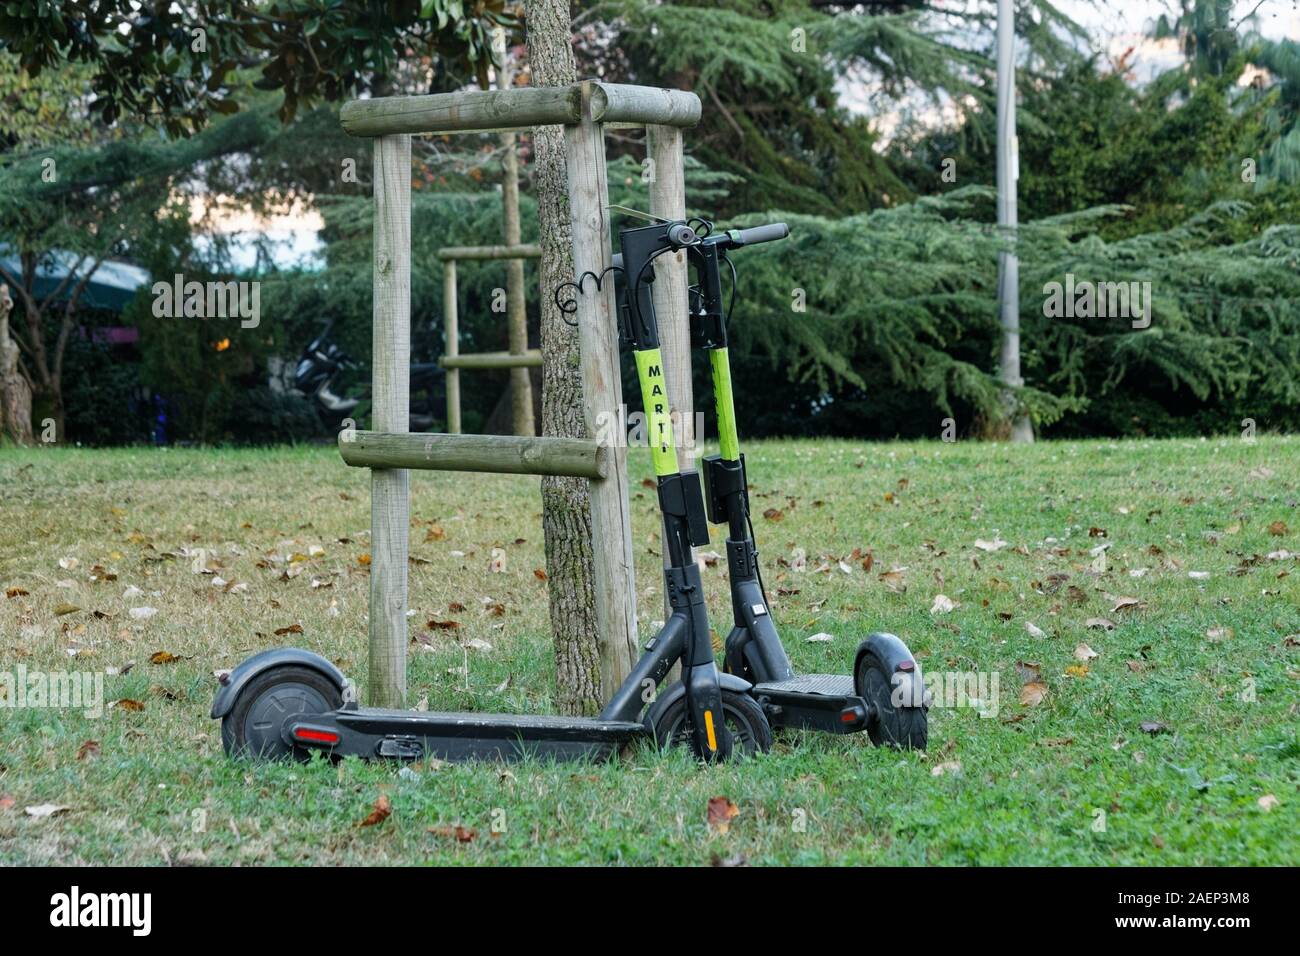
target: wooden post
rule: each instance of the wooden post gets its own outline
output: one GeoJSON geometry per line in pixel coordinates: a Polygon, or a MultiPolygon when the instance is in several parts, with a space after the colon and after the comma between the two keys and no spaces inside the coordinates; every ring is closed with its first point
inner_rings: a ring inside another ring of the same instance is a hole
{"type": "MultiPolygon", "coordinates": [[[[371,427],[376,431],[401,434],[409,431],[410,309],[410,220],[411,136],[404,134],[378,137],[374,142],[373,335],[371,427]]],[[[368,700],[372,707],[404,708],[406,691],[408,538],[409,532],[409,471],[402,469],[375,469],[371,471],[372,489],[368,700]]]]}
{"type": "MultiPolygon", "coordinates": [[[[500,133],[500,141],[504,152],[503,167],[503,204],[504,238],[507,245],[518,246],[521,242],[521,231],[519,201],[517,134],[512,131],[500,133]]],[[[507,261],[507,291],[508,347],[510,353],[521,356],[527,349],[526,298],[524,283],[524,265],[521,259],[513,258],[507,261]]],[[[510,372],[513,427],[515,436],[532,436],[536,434],[530,374],[527,367],[513,367],[510,372]]],[[[504,90],[512,89],[513,70],[507,53],[497,76],[498,87],[504,90]]]]}
{"type": "MultiPolygon", "coordinates": [[[[444,317],[445,339],[444,357],[454,358],[459,355],[458,340],[458,312],[457,265],[455,260],[449,258],[444,261],[444,317]]],[[[453,366],[446,368],[447,431],[452,434],[461,434],[460,374],[458,367],[453,366]]]]}
{"type": "MultiPolygon", "coordinates": [[[[585,422],[589,437],[606,439],[612,445],[608,479],[590,485],[595,598],[600,655],[602,699],[608,700],[628,673],[639,652],[625,448],[618,426],[622,397],[613,283],[605,282],[601,291],[591,287],[577,298],[576,321],[579,329],[585,422]]],[[[590,270],[601,275],[611,264],[606,163],[603,132],[591,115],[592,83],[582,83],[581,122],[565,127],[565,138],[575,276],[590,270]]]]}
{"type": "MultiPolygon", "coordinates": [[[[652,288],[653,302],[658,323],[671,412],[676,416],[673,425],[679,467],[683,470],[693,469],[696,455],[694,428],[693,390],[691,366],[686,254],[680,251],[659,256],[654,263],[655,279],[652,288]]],[[[682,134],[679,127],[652,125],[646,127],[647,156],[650,160],[649,211],[654,216],[674,220],[685,219],[685,203],[682,134]]],[[[671,614],[671,609],[665,593],[665,614],[671,614]]],[[[668,566],[669,558],[664,548],[664,565],[668,566]]]]}

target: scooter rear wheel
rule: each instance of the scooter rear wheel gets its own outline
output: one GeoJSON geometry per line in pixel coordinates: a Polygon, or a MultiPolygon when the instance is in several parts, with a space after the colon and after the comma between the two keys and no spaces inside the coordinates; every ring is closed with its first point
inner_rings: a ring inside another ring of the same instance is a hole
{"type": "Polygon", "coordinates": [[[342,696],[334,682],[314,669],[289,665],[271,669],[252,679],[240,693],[232,709],[222,720],[222,740],[227,755],[277,759],[291,756],[306,760],[309,753],[285,742],[280,731],[287,718],[326,713],[342,706],[342,696]]]}
{"type": "Polygon", "coordinates": [[[928,721],[926,707],[894,706],[891,677],[882,663],[874,654],[866,653],[860,661],[856,682],[867,702],[874,707],[875,717],[868,722],[867,731],[874,746],[887,746],[899,749],[925,749],[928,739],[928,721]]]}
{"type": "MultiPolygon", "coordinates": [[[[771,728],[761,706],[748,695],[723,689],[722,697],[725,724],[733,739],[731,759],[747,757],[759,752],[768,752],[772,744],[771,728]]],[[[662,749],[679,746],[689,747],[698,757],[703,758],[695,745],[693,729],[684,695],[666,709],[653,729],[658,747],[662,749]]]]}

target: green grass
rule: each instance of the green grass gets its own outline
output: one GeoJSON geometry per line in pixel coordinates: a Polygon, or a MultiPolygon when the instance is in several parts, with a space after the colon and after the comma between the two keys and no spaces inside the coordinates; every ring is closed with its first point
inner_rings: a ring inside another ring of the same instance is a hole
{"type": "MultiPolygon", "coordinates": [[[[1277,551],[1300,552],[1300,440],[1263,437],[1251,445],[1239,440],[1044,443],[1027,449],[995,444],[764,442],[749,448],[757,529],[772,606],[798,670],[846,672],[859,639],[878,628],[902,635],[928,670],[999,674],[998,715],[982,718],[973,707],[931,709],[928,754],[875,750],[863,736],[780,735],[772,754],[738,765],[704,769],[682,754],[639,749],[607,765],[484,764],[399,767],[380,763],[275,765],[227,761],[209,711],[218,671],[263,648],[289,642],[319,651],[364,682],[369,504],[367,473],[345,467],[331,448],[260,451],[0,451],[0,586],[30,592],[0,601],[0,671],[133,668],[104,678],[106,700],[139,700],[143,711],[112,707],[98,720],[70,710],[0,708],[0,860],[16,863],[608,863],[1153,864],[1295,864],[1299,852],[1300,568],[1277,551]],[[176,553],[185,548],[215,552],[219,576],[248,589],[225,593],[176,553]],[[1019,662],[1038,663],[1047,698],[1022,707],[1019,662]],[[726,834],[708,826],[706,803],[721,795],[740,810],[726,834]],[[393,814],[378,826],[358,827],[382,793],[393,814]],[[457,823],[477,833],[465,843],[429,829],[457,823]],[[891,591],[879,574],[903,566],[906,592],[891,591]],[[70,809],[42,820],[23,808],[52,802],[70,809]],[[283,580],[285,555],[309,555],[297,576],[283,580]],[[1093,570],[1092,547],[1110,543],[1106,571],[1093,570]],[[939,592],[960,604],[948,614],[930,613],[939,592]],[[1082,641],[1099,655],[1070,674],[1082,641]],[[807,552],[807,571],[786,567],[797,547],[807,552]],[[1001,537],[1008,545],[989,554],[973,543],[1001,537]],[[1141,598],[1141,607],[1112,611],[1121,596],[1141,598]],[[1115,630],[1086,629],[1086,620],[1112,618],[1115,630]],[[157,607],[151,619],[132,619],[129,607],[157,607]],[[1154,736],[1139,729],[1148,720],[1169,728],[1154,736]],[[806,643],[816,631],[835,635],[831,643],[806,643]],[[183,659],[154,665],[160,650],[183,659]],[[91,580],[96,565],[117,579],[91,580]]],[[[548,711],[553,686],[540,515],[535,479],[419,473],[412,475],[412,636],[432,617],[462,623],[411,649],[410,694],[433,709],[548,711]],[[486,571],[492,547],[508,554],[504,573],[486,571]],[[491,643],[491,652],[462,649],[471,637],[491,643]]],[[[663,606],[647,455],[632,454],[639,615],[646,633],[663,606]]],[[[728,624],[724,561],[705,570],[715,628],[728,624]]]]}

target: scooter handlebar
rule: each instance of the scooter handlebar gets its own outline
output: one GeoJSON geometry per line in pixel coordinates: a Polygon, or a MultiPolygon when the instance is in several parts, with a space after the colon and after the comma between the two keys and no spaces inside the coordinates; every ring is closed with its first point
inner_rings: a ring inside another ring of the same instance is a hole
{"type": "Polygon", "coordinates": [[[782,239],[787,237],[790,233],[788,225],[782,221],[739,230],[729,230],[724,235],[723,243],[728,247],[738,247],[782,239]]]}

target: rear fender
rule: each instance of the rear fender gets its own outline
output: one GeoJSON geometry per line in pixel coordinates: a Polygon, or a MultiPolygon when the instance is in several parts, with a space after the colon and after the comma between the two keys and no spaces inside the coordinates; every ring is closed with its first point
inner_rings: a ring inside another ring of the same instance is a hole
{"type": "Polygon", "coordinates": [[[928,707],[929,703],[926,693],[921,667],[902,640],[895,635],[881,632],[870,634],[859,646],[856,653],[853,670],[855,689],[859,696],[864,696],[864,688],[860,685],[861,662],[868,655],[874,656],[881,664],[886,674],[890,676],[893,698],[897,707],[928,707]]]}
{"type": "Polygon", "coordinates": [[[211,713],[213,719],[223,718],[232,710],[239,695],[250,681],[264,672],[279,667],[291,665],[309,668],[317,671],[334,683],[346,703],[350,697],[348,680],[334,664],[318,654],[298,648],[287,647],[268,650],[257,654],[243,661],[225,677],[214,701],[211,713]]]}

